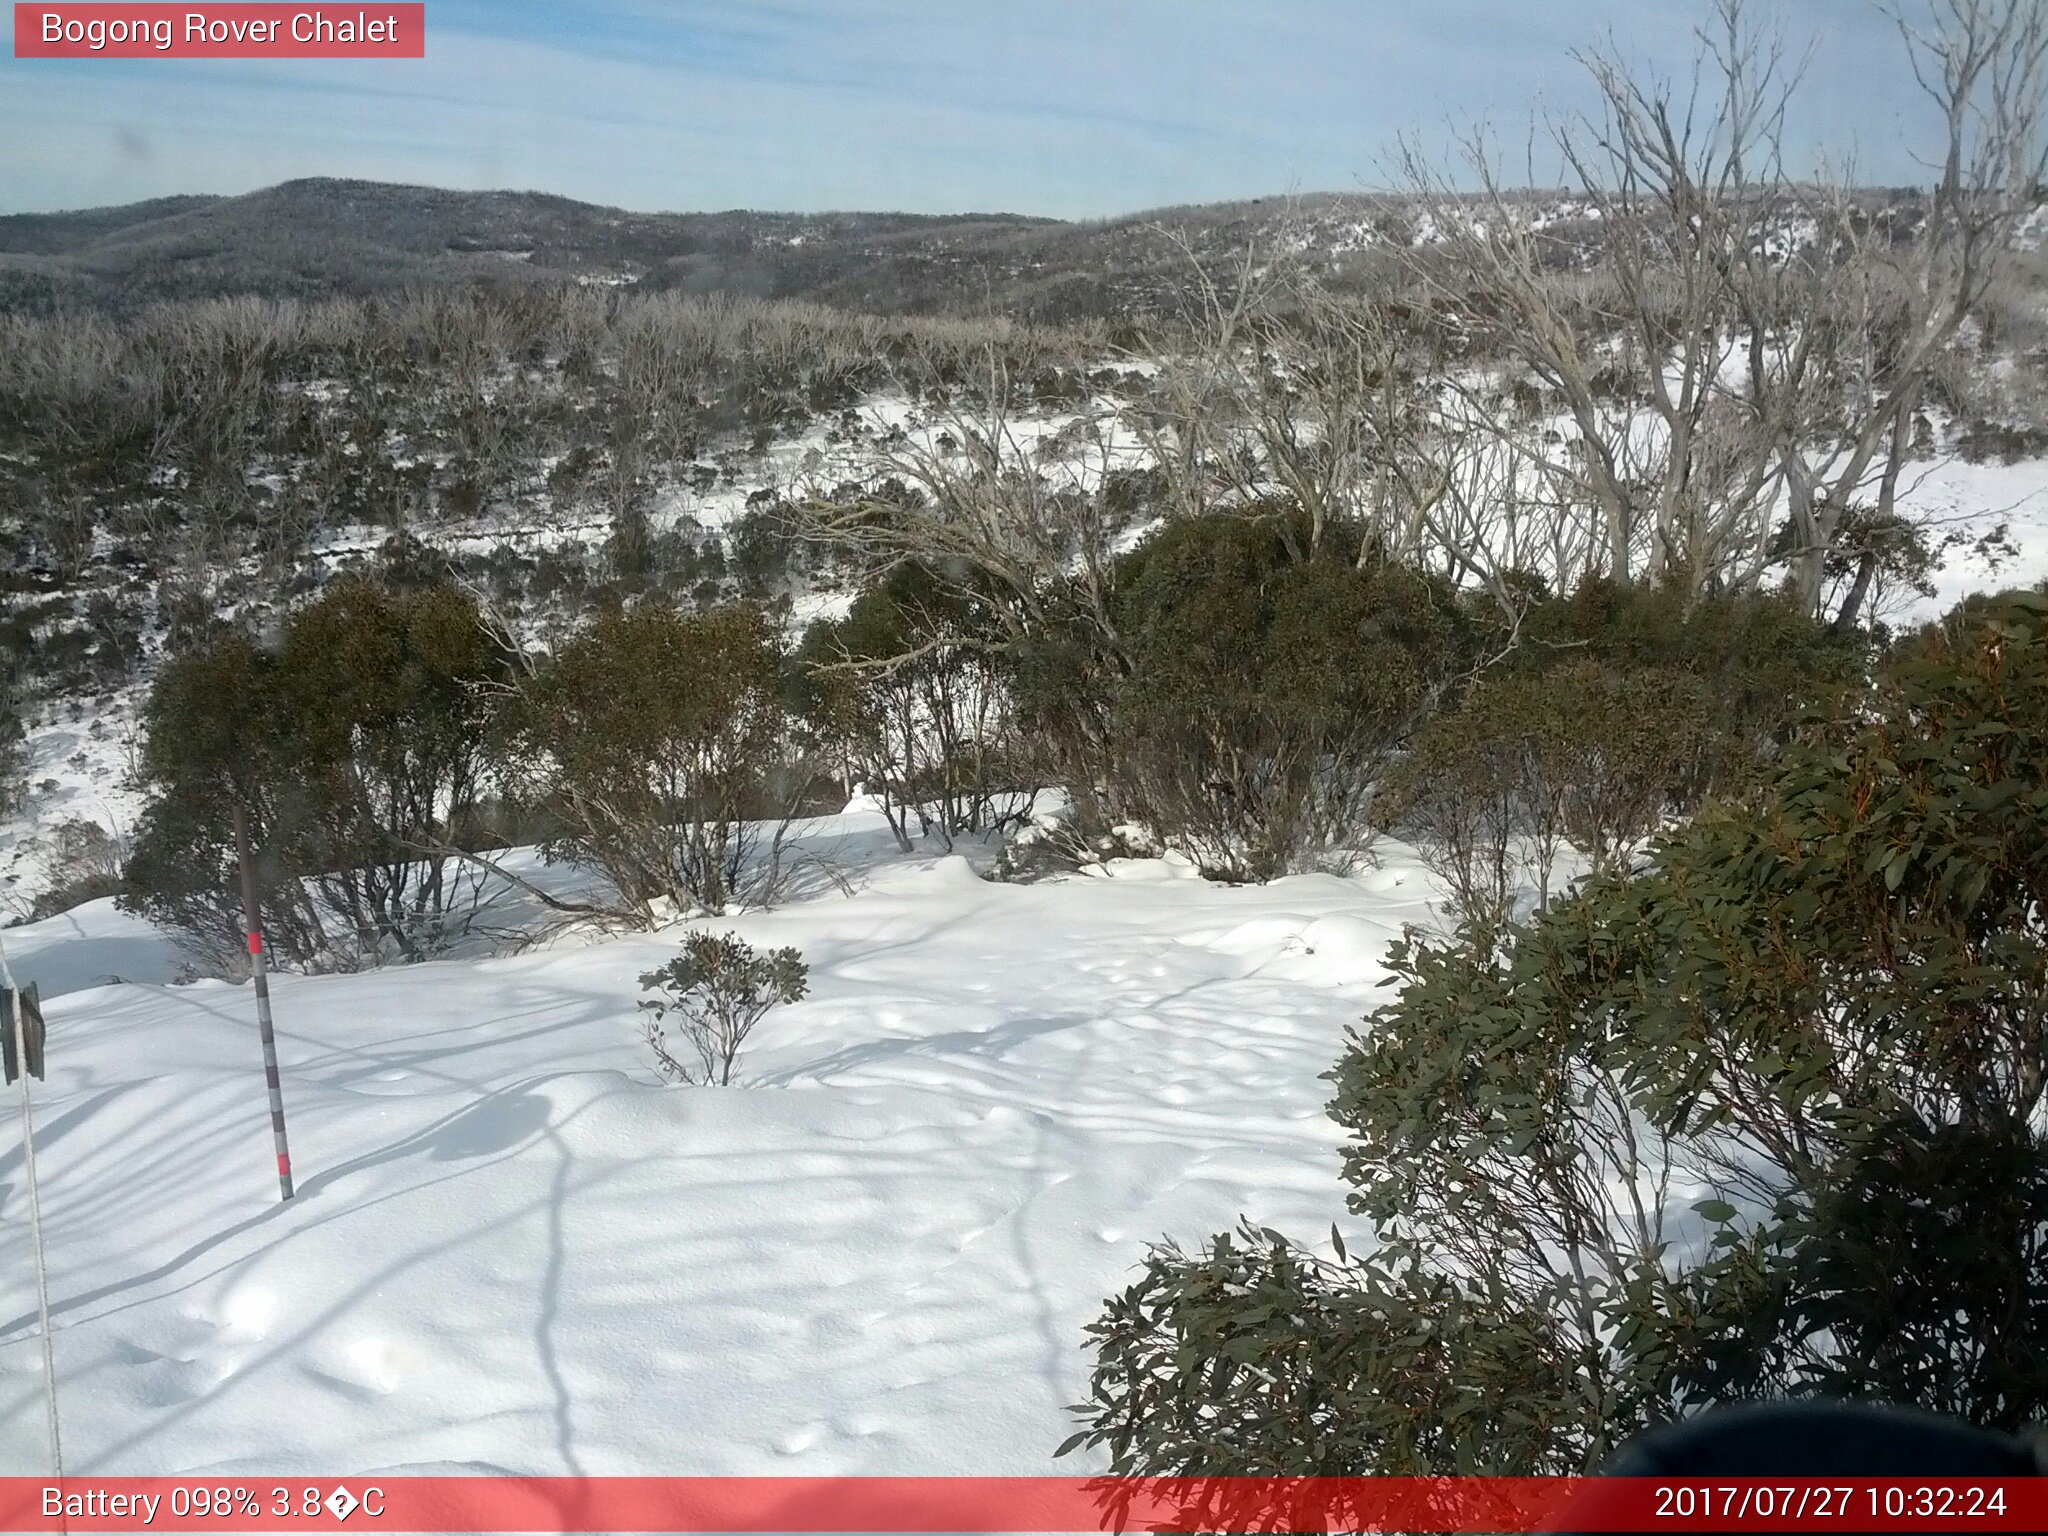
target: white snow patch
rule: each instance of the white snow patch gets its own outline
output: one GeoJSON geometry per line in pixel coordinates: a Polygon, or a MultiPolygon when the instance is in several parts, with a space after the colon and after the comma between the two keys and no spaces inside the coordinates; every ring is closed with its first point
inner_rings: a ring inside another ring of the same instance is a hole
{"type": "MultiPolygon", "coordinates": [[[[300,1473],[448,1462],[536,1473],[1047,1473],[1086,1377],[1082,1330],[1161,1233],[1196,1239],[1248,1215],[1308,1239],[1344,1217],[1324,1073],[1375,994],[1386,941],[1426,913],[1427,883],[1398,848],[1371,877],[1302,877],[1246,889],[1191,879],[1184,861],[1120,860],[1101,878],[993,885],[958,857],[869,861],[888,836],[876,814],[858,810],[807,829],[807,847],[859,859],[853,889],[715,923],[759,945],[797,944],[811,963],[812,994],[767,1018],[731,1090],[661,1087],[638,1036],[638,975],[673,954],[679,931],[349,976],[276,978],[276,1011],[299,1198],[278,1205],[249,990],[218,982],[165,987],[170,947],[100,906],[7,934],[17,969],[48,981],[51,1077],[38,1088],[42,1169],[69,1462],[78,1473],[300,1473]]],[[[0,1155],[0,1473],[40,1471],[39,1369],[23,1253],[19,1153],[0,1155]]]]}

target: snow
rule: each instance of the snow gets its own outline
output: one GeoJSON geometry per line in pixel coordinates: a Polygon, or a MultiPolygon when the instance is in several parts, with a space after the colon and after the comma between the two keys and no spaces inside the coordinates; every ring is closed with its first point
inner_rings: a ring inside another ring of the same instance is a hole
{"type": "Polygon", "coordinates": [[[1952,527],[1980,534],[2005,521],[2016,555],[1994,567],[1968,550],[1954,550],[1933,577],[1935,596],[1926,599],[1914,593],[1901,607],[1900,618],[1916,621],[1935,619],[1971,593],[2034,585],[2048,579],[2048,461],[2029,459],[2013,463],[1975,462],[1952,456],[1913,466],[1903,478],[1897,500],[1903,516],[1932,525],[1936,538],[1952,527]]]}
{"type": "Polygon", "coordinates": [[[133,684],[87,704],[50,706],[29,720],[26,730],[25,798],[14,817],[0,816],[0,924],[24,915],[50,882],[46,861],[46,834],[64,821],[78,819],[98,823],[122,841],[132,832],[143,802],[126,780],[138,745],[137,717],[144,690],[133,684]]]}
{"type": "Polygon", "coordinates": [[[41,922],[0,930],[0,943],[21,984],[36,983],[45,999],[94,988],[125,983],[168,984],[186,969],[178,948],[168,937],[145,920],[116,910],[111,898],[89,902],[41,922]]]}
{"type": "Polygon", "coordinates": [[[787,628],[798,637],[809,625],[822,621],[835,621],[845,618],[851,610],[858,596],[856,592],[846,590],[832,591],[813,590],[796,594],[792,599],[787,621],[787,628]]]}
{"type": "MultiPolygon", "coordinates": [[[[166,985],[177,958],[161,937],[99,903],[1,935],[17,971],[49,994],[50,1081],[37,1087],[42,1182],[69,1467],[77,1473],[331,1473],[455,1467],[537,1473],[1029,1474],[1077,1469],[1051,1459],[1089,1370],[1082,1330],[1161,1234],[1197,1239],[1246,1215],[1309,1239],[1343,1219],[1335,1127],[1322,1113],[1344,1029],[1377,1004],[1387,941],[1427,915],[1427,882],[1400,848],[1360,877],[1303,876],[1249,889],[1204,883],[1180,860],[1125,861],[1028,885],[991,883],[962,855],[890,856],[882,818],[856,808],[809,829],[805,851],[834,865],[849,886],[715,923],[759,946],[797,944],[811,964],[811,995],[765,1020],[731,1090],[661,1086],[636,1029],[637,976],[674,954],[680,929],[348,976],[277,977],[274,997],[299,1198],[277,1202],[250,992],[222,982],[166,985]]],[[[0,1137],[0,1473],[38,1472],[44,1450],[18,1150],[0,1137]]]]}

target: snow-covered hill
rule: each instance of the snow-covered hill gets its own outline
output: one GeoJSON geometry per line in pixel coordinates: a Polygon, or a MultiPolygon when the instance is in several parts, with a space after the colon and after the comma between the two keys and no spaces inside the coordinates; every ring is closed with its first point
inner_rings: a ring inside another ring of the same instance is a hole
{"type": "MultiPolygon", "coordinates": [[[[1081,1331],[1160,1234],[1198,1237],[1247,1214],[1306,1238],[1343,1219],[1334,1127],[1321,1113],[1344,1029],[1375,1005],[1387,940],[1428,913],[1426,878],[1398,847],[1358,878],[1297,877],[1254,889],[1209,884],[1172,861],[1126,861],[1028,886],[988,882],[962,856],[893,857],[879,817],[856,811],[813,827],[807,848],[849,873],[851,886],[723,923],[757,944],[797,944],[811,963],[811,996],[765,1020],[733,1089],[662,1087],[637,1032],[637,976],[673,954],[681,930],[351,976],[278,979],[276,1007],[299,1198],[278,1204],[250,991],[220,982],[167,986],[177,958],[160,937],[101,903],[2,935],[17,972],[50,992],[50,1079],[37,1087],[39,1146],[68,1463],[74,1473],[338,1472],[441,1467],[547,1473],[1047,1473],[1088,1369],[1081,1331]]],[[[20,1156],[9,1102],[0,1134],[0,1474],[40,1471],[45,1453],[20,1156]]]]}

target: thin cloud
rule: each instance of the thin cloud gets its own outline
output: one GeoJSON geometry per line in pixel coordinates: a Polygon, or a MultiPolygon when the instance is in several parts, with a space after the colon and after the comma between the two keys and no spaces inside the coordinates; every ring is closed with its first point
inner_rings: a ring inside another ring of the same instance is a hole
{"type": "MultiPolygon", "coordinates": [[[[1681,65],[1705,0],[1443,0],[1429,8],[1387,0],[1268,0],[1257,6],[1189,0],[932,0],[710,0],[594,6],[544,0],[432,0],[425,61],[0,61],[0,208],[54,208],[194,191],[236,192],[305,174],[535,189],[639,209],[749,207],[998,210],[1078,216],[1365,182],[1395,134],[1466,117],[1518,117],[1540,103],[1567,110],[1586,99],[1570,50],[1612,29],[1621,45],[1668,69],[1681,65]]],[[[1915,178],[1900,128],[1915,93],[1887,24],[1864,0],[1808,0],[1783,12],[1793,35],[1822,34],[1799,147],[1855,145],[1864,171],[1878,181],[1915,178]]]]}

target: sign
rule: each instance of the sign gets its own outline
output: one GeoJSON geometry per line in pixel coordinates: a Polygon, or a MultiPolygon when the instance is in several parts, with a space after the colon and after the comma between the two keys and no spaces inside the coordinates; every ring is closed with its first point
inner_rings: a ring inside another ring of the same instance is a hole
{"type": "Polygon", "coordinates": [[[255,59],[342,58],[420,59],[425,57],[425,4],[418,0],[401,3],[242,3],[89,3],[85,0],[59,0],[49,4],[14,4],[14,56],[18,58],[232,58],[255,59]]]}

